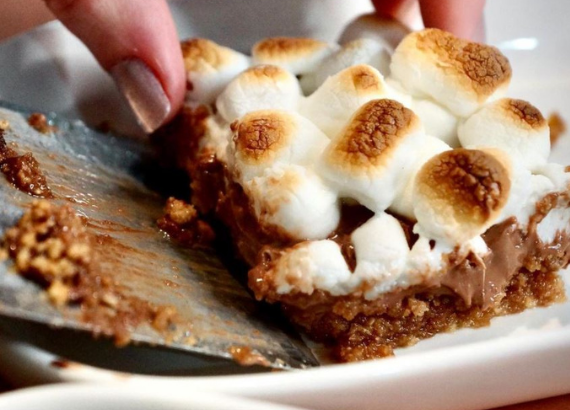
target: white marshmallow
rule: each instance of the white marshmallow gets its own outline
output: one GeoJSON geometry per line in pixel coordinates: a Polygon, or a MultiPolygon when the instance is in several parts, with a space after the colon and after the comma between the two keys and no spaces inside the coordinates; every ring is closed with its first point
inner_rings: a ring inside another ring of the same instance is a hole
{"type": "Polygon", "coordinates": [[[414,99],[411,104],[411,108],[421,120],[424,125],[427,134],[438,138],[453,148],[460,146],[458,136],[457,130],[459,119],[449,111],[438,104],[429,100],[423,99],[414,99]]]}
{"type": "Polygon", "coordinates": [[[548,178],[554,185],[554,191],[566,191],[570,190],[570,169],[566,166],[554,163],[549,163],[544,165],[537,167],[534,172],[539,175],[542,175],[548,178]]]}
{"type": "Polygon", "coordinates": [[[418,230],[430,238],[442,241],[452,246],[466,242],[486,231],[500,216],[508,201],[511,189],[512,169],[505,165],[508,161],[500,150],[469,150],[461,148],[441,153],[425,163],[416,176],[413,194],[414,213],[418,222],[418,230]]]}
{"type": "Polygon", "coordinates": [[[241,74],[232,81],[218,98],[216,104],[218,111],[226,121],[231,122],[241,117],[249,112],[266,109],[296,110],[301,96],[300,86],[295,76],[279,67],[267,65],[252,67],[241,74]]]}
{"type": "MultiPolygon", "coordinates": [[[[522,191],[524,189],[526,192],[526,197],[520,199],[520,204],[507,216],[512,216],[516,217],[519,224],[523,229],[528,226],[530,219],[536,212],[536,206],[537,202],[544,198],[549,192],[558,192],[551,180],[542,175],[531,175],[526,177],[526,179],[514,180],[513,184],[515,186],[524,184],[527,187],[518,190],[522,191]]],[[[498,222],[507,218],[502,217],[498,222]]],[[[507,204],[506,208],[511,206],[511,204],[507,204]]],[[[512,196],[516,198],[513,194],[512,196]]]]}
{"type": "Polygon", "coordinates": [[[327,78],[349,67],[360,64],[366,64],[375,68],[383,75],[389,75],[390,56],[391,50],[385,43],[370,39],[364,38],[353,41],[344,45],[341,49],[324,59],[318,67],[311,74],[304,76],[301,80],[301,84],[305,94],[310,94],[326,81],[327,78]]]}
{"type": "Polygon", "coordinates": [[[394,50],[406,35],[410,33],[410,29],[405,25],[394,19],[381,17],[375,12],[370,14],[362,15],[350,23],[344,30],[339,39],[339,44],[345,44],[352,41],[364,38],[377,41],[385,45],[390,51],[394,50]]]}
{"type": "Polygon", "coordinates": [[[503,95],[510,81],[511,69],[508,60],[496,48],[459,39],[448,33],[435,29],[427,29],[407,35],[394,52],[390,67],[392,76],[401,83],[413,96],[423,98],[430,97],[456,115],[466,118],[485,102],[498,98],[503,95]]]}
{"type": "Polygon", "coordinates": [[[327,79],[320,88],[302,102],[300,112],[314,123],[326,134],[331,138],[335,138],[347,124],[349,119],[357,109],[366,103],[374,99],[391,98],[406,104],[409,100],[389,87],[377,69],[367,65],[356,65],[348,68],[327,79]]]}
{"type": "Polygon", "coordinates": [[[546,164],[550,151],[550,140],[548,124],[538,109],[524,101],[505,98],[486,105],[461,124],[458,131],[460,143],[466,148],[491,147],[502,149],[523,163],[532,171],[541,165],[546,164]]]}
{"type": "Polygon", "coordinates": [[[200,139],[199,146],[199,151],[202,152],[214,153],[217,159],[224,163],[228,163],[227,148],[232,136],[232,131],[226,122],[218,115],[210,115],[205,121],[205,135],[200,139]]]}
{"type": "Polygon", "coordinates": [[[410,252],[405,233],[397,219],[387,213],[379,213],[373,217],[353,232],[351,236],[356,256],[356,268],[351,283],[352,288],[358,287],[363,283],[374,286],[365,295],[371,296],[391,290],[398,285],[398,281],[403,273],[406,266],[407,258],[410,252]]]}
{"type": "Polygon", "coordinates": [[[317,175],[307,168],[295,165],[275,166],[266,170],[263,175],[243,184],[244,189],[248,196],[252,199],[255,212],[261,223],[278,226],[296,239],[323,239],[337,227],[340,217],[340,209],[336,193],[326,186],[317,175]]]}
{"type": "Polygon", "coordinates": [[[566,203],[562,206],[553,208],[537,226],[537,233],[541,241],[546,244],[554,243],[556,240],[558,235],[563,234],[570,235],[570,207],[569,209],[566,203]]]}
{"type": "Polygon", "coordinates": [[[234,77],[246,69],[250,66],[250,60],[247,56],[228,48],[219,45],[211,41],[203,39],[191,39],[181,43],[182,51],[187,74],[188,86],[186,97],[188,101],[210,104],[214,102],[217,97],[234,77]]]}
{"type": "Polygon", "coordinates": [[[424,134],[423,138],[419,139],[413,149],[408,153],[410,161],[410,166],[406,175],[402,179],[401,186],[397,188],[397,192],[389,209],[397,214],[405,217],[410,220],[415,220],[413,197],[415,178],[418,172],[425,163],[434,156],[440,153],[452,149],[446,143],[437,138],[424,134]]]}
{"type": "Polygon", "coordinates": [[[317,166],[318,172],[334,187],[338,189],[340,196],[356,199],[363,205],[375,212],[383,211],[390,205],[414,168],[414,156],[409,154],[422,144],[425,137],[421,123],[415,114],[396,101],[384,99],[370,101],[357,111],[341,135],[329,144],[317,166]]]}
{"type": "Polygon", "coordinates": [[[309,165],[315,162],[322,153],[329,141],[327,137],[313,124],[307,119],[294,112],[275,110],[264,110],[248,113],[232,126],[234,136],[228,147],[228,166],[243,182],[263,174],[265,169],[276,164],[290,164],[309,165]]]}
{"type": "Polygon", "coordinates": [[[338,47],[322,41],[306,38],[276,37],[262,40],[255,45],[252,50],[252,58],[254,64],[266,64],[278,66],[296,75],[307,73],[316,69],[321,61],[332,53],[338,47]]]}
{"type": "MultiPolygon", "coordinates": [[[[498,224],[513,216],[517,217],[518,221],[523,225],[527,223],[529,215],[525,217],[525,206],[528,202],[533,191],[533,183],[538,183],[541,185],[534,187],[544,186],[545,181],[541,180],[537,182],[530,172],[522,163],[518,158],[504,151],[501,151],[502,155],[497,157],[508,171],[510,177],[511,185],[508,196],[508,199],[495,223],[498,224]]],[[[480,148],[484,151],[489,148],[480,148]]],[[[497,149],[492,152],[497,152],[497,149]]]]}
{"type": "Polygon", "coordinates": [[[351,273],[338,244],[330,240],[321,240],[319,241],[303,242],[287,250],[285,254],[279,259],[275,267],[275,275],[274,280],[278,293],[285,294],[295,290],[307,294],[311,294],[317,289],[328,291],[333,295],[347,294],[343,286],[349,280],[351,273]]]}

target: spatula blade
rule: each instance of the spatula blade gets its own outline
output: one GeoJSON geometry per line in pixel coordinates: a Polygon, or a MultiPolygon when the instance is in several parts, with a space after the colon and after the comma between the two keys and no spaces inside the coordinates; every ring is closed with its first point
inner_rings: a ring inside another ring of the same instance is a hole
{"type": "MultiPolygon", "coordinates": [[[[6,141],[15,143],[18,153],[33,152],[46,176],[55,198],[50,200],[59,205],[68,204],[90,221],[89,228],[96,234],[109,235],[122,246],[106,248],[104,263],[127,293],[155,304],[173,306],[185,324],[167,337],[145,324],[131,330],[131,341],[230,359],[232,348],[247,347],[265,357],[273,368],[302,368],[319,364],[311,352],[266,306],[256,303],[247,291],[225,267],[213,251],[199,251],[178,247],[157,229],[156,220],[161,216],[164,199],[143,184],[153,166],[152,152],[147,144],[96,132],[79,121],[69,121],[53,115],[49,117],[58,130],[50,134],[43,134],[30,127],[26,119],[31,112],[0,102],[0,118],[9,121],[10,127],[5,133],[6,141]]],[[[55,308],[42,294],[42,290],[35,284],[14,273],[8,260],[0,264],[0,315],[42,323],[55,327],[94,331],[94,325],[84,321],[76,307],[55,308]]],[[[0,235],[17,221],[34,198],[16,189],[0,173],[0,235]]]]}

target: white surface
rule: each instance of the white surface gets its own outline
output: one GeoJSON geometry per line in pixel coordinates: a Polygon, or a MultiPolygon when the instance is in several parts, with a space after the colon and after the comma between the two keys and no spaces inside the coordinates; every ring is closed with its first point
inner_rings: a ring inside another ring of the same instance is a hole
{"type": "MultiPolygon", "coordinates": [[[[570,302],[545,309],[536,309],[514,316],[496,319],[489,328],[464,330],[438,336],[397,352],[398,357],[365,363],[331,366],[299,372],[206,377],[157,377],[128,375],[76,364],[63,369],[52,366],[53,355],[17,342],[0,339],[0,372],[20,385],[53,381],[96,381],[118,383],[135,388],[142,392],[159,389],[162,393],[188,391],[214,391],[321,409],[475,410],[570,392],[570,302]]],[[[62,112],[96,122],[114,111],[118,97],[113,93],[110,81],[104,77],[75,41],[55,24],[0,46],[0,98],[41,109],[62,112]],[[109,104],[96,103],[110,92],[115,96],[109,104]]],[[[567,53],[570,31],[567,18],[570,12],[570,4],[564,0],[552,0],[540,7],[531,0],[489,1],[487,13],[488,41],[501,47],[515,69],[509,96],[528,99],[546,114],[557,111],[568,121],[570,117],[570,57],[567,53]]],[[[202,33],[231,38],[237,44],[226,43],[239,48],[239,42],[248,43],[253,32],[259,38],[277,27],[274,23],[266,30],[243,19],[235,19],[228,25],[206,27],[202,33]]],[[[299,19],[302,35],[315,30],[325,39],[332,37],[333,21],[346,21],[351,18],[343,7],[327,7],[330,19],[299,19]]],[[[570,162],[570,138],[567,134],[556,146],[552,156],[555,161],[570,162]]],[[[176,19],[200,26],[202,14],[193,14],[194,22],[178,15],[176,19]]],[[[317,2],[308,2],[309,16],[315,16],[317,2]]],[[[215,16],[219,20],[229,16],[227,12],[215,16]]],[[[187,35],[190,29],[186,27],[180,30],[187,35]]],[[[290,14],[287,21],[296,21],[290,14]]],[[[212,5],[224,2],[212,1],[212,5]]]]}
{"type": "Polygon", "coordinates": [[[33,388],[3,395],[0,396],[0,410],[31,410],[35,409],[50,410],[72,409],[93,410],[295,410],[295,408],[233,397],[194,392],[182,391],[173,392],[160,389],[150,389],[142,391],[138,389],[126,389],[122,386],[103,386],[74,384],[33,388]]]}

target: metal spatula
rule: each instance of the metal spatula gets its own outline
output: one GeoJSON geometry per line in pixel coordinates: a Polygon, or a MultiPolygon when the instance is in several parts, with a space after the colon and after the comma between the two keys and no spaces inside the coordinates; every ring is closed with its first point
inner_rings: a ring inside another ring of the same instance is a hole
{"type": "MultiPolygon", "coordinates": [[[[153,166],[152,152],[146,144],[92,131],[81,122],[49,117],[58,130],[50,134],[42,134],[29,126],[26,119],[31,112],[0,102],[0,118],[9,121],[11,127],[5,133],[5,140],[16,143],[18,153],[31,151],[38,161],[55,196],[54,204],[69,204],[79,213],[87,217],[94,232],[109,235],[130,251],[110,249],[106,268],[113,270],[116,281],[129,293],[157,305],[173,305],[187,327],[172,333],[174,337],[166,337],[146,324],[132,330],[131,341],[230,359],[232,347],[247,347],[266,358],[272,367],[297,368],[319,365],[310,350],[296,337],[276,324],[280,320],[267,312],[268,308],[256,303],[244,287],[229,273],[214,252],[191,250],[178,247],[158,230],[156,223],[164,205],[164,199],[143,184],[153,166]]],[[[92,324],[83,321],[77,307],[56,308],[43,296],[40,287],[14,273],[10,262],[0,263],[0,316],[38,322],[54,327],[88,331],[95,330],[92,324]]],[[[14,225],[34,198],[16,189],[0,174],[0,236],[8,228],[14,225]]]]}

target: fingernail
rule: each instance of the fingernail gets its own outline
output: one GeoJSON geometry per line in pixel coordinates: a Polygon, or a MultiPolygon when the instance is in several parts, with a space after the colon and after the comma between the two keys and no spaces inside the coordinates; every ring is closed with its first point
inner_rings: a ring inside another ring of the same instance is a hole
{"type": "Polygon", "coordinates": [[[161,84],[147,65],[139,59],[129,59],[116,64],[109,72],[134,113],[140,125],[146,133],[150,133],[156,130],[163,122],[170,112],[171,108],[170,102],[167,97],[161,84]]]}

